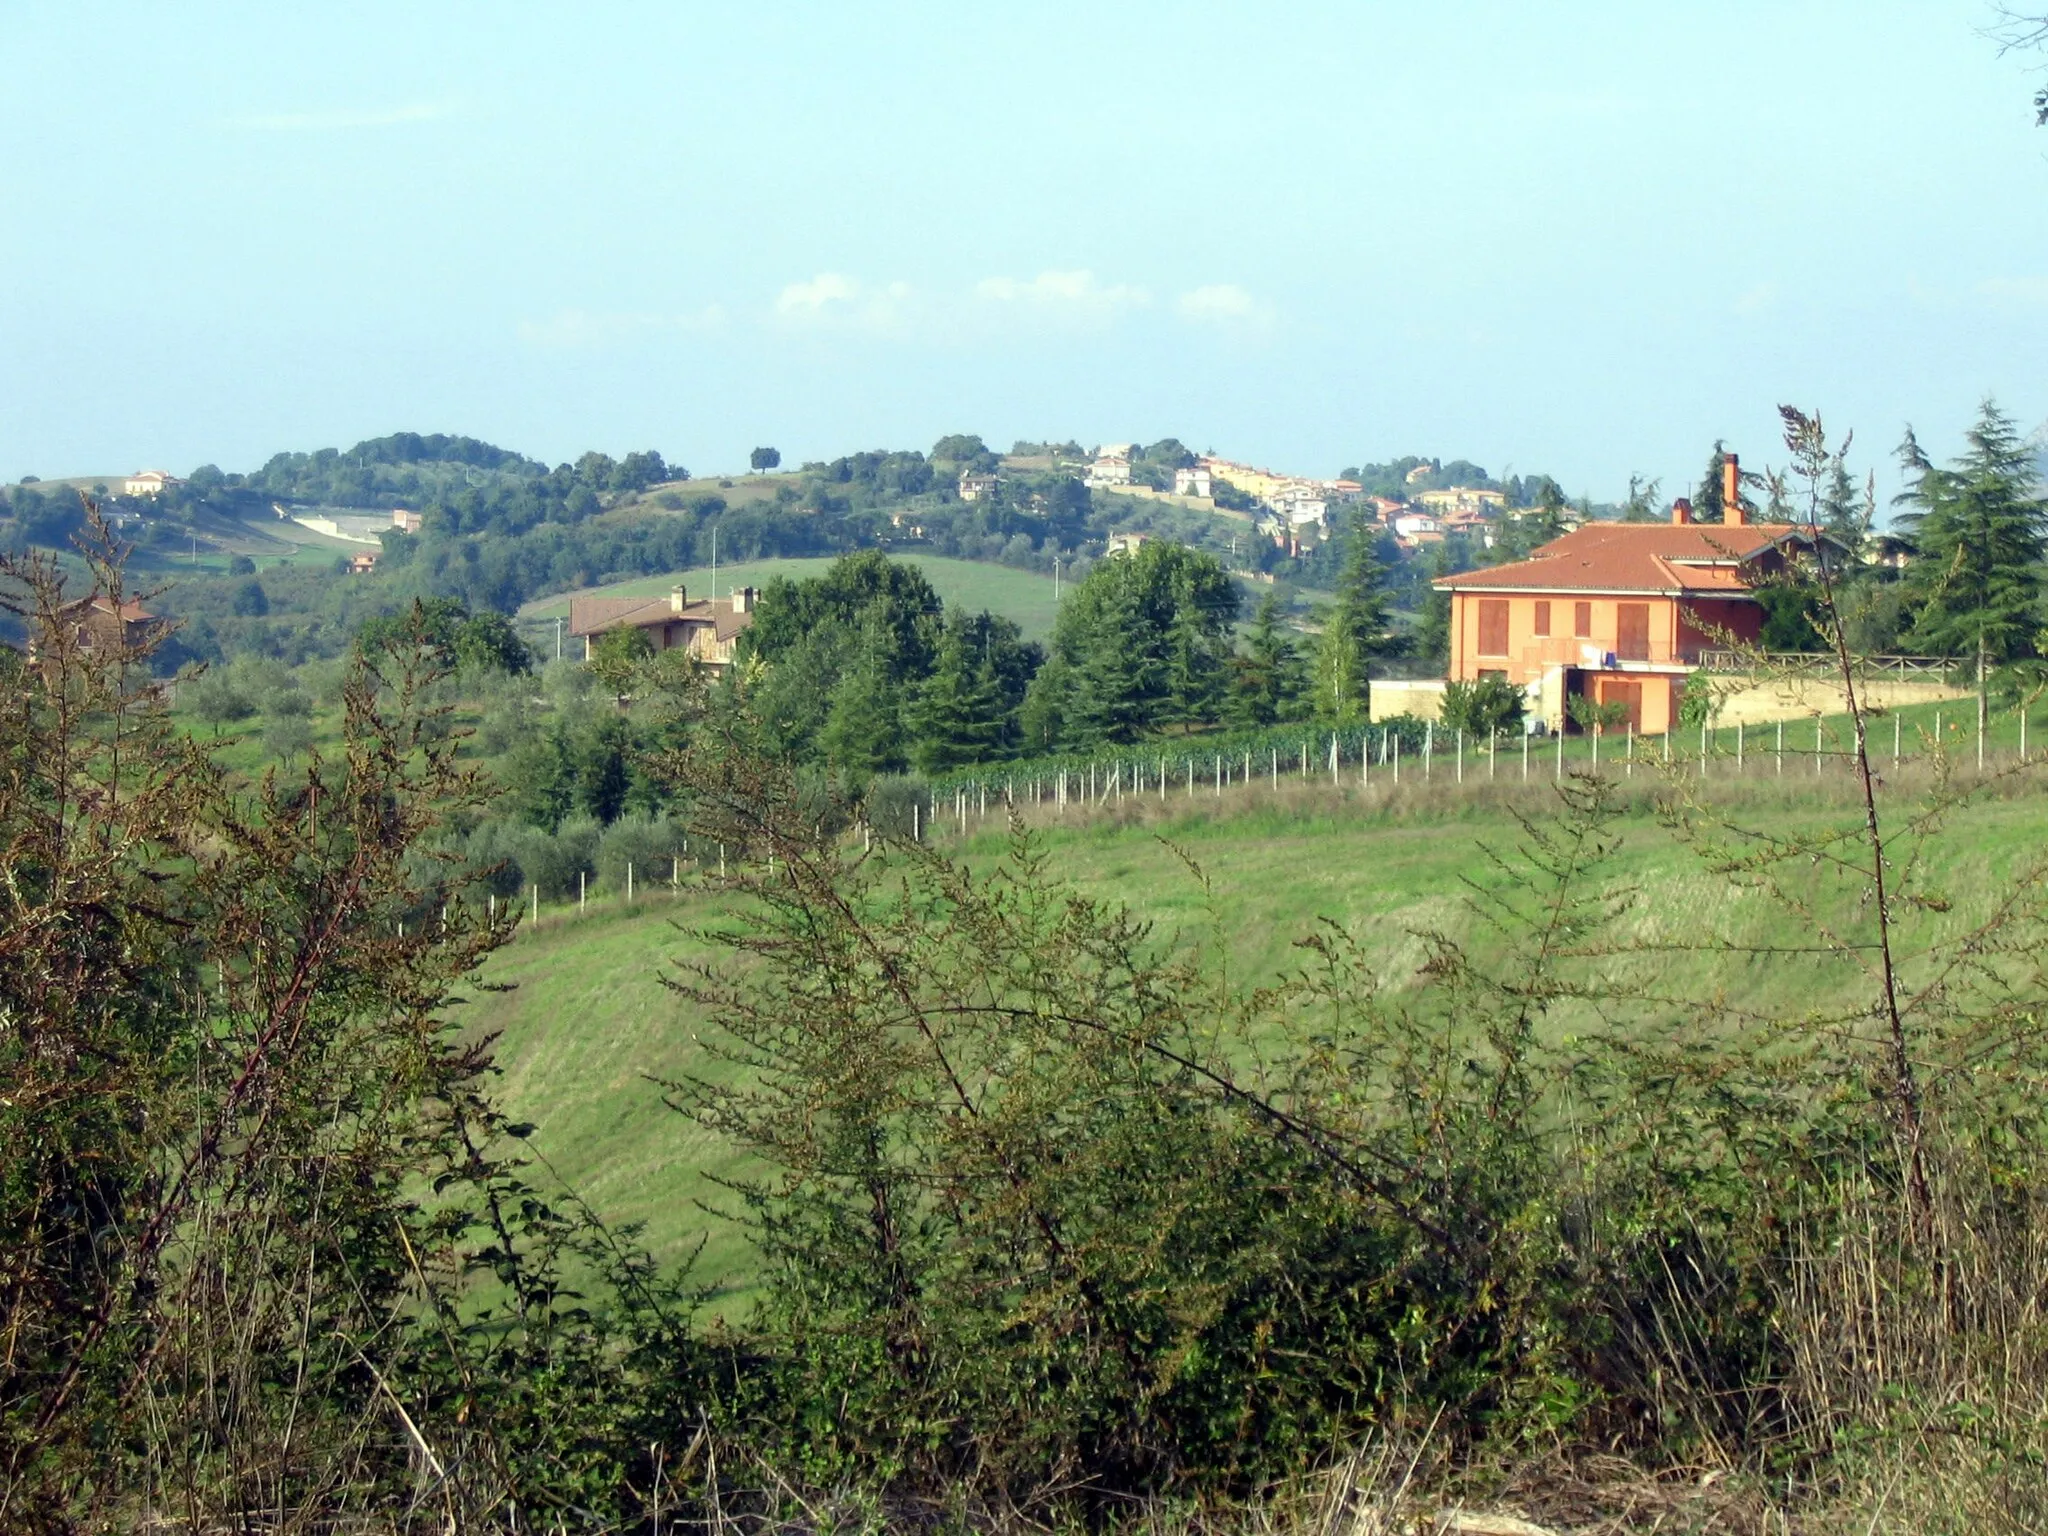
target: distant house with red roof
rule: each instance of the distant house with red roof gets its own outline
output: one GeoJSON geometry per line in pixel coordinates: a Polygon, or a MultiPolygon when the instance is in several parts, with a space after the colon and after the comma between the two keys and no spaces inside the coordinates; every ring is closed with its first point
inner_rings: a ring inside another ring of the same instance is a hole
{"type": "Polygon", "coordinates": [[[1705,651],[1757,640],[1765,618],[1756,590],[1786,573],[1796,559],[1813,551],[1815,533],[1802,525],[1749,523],[1739,519],[1724,525],[1693,524],[1688,503],[1680,501],[1670,523],[1589,523],[1539,548],[1526,560],[1445,577],[1433,585],[1451,596],[1449,677],[1457,681],[1495,676],[1529,692],[1532,715],[1553,729],[1563,728],[1573,696],[1622,705],[1636,732],[1660,733],[1675,724],[1686,679],[1705,651]]]}
{"type": "Polygon", "coordinates": [[[63,606],[58,612],[64,622],[72,627],[76,643],[82,651],[91,651],[102,644],[141,645],[164,623],[161,617],[149,611],[136,599],[126,599],[117,605],[105,594],[95,594],[63,606]]]}
{"type": "Polygon", "coordinates": [[[589,642],[597,636],[621,628],[635,628],[647,633],[656,652],[682,649],[702,665],[719,670],[731,665],[738,635],[754,622],[755,588],[742,587],[724,599],[688,599],[684,586],[676,585],[666,597],[588,597],[571,599],[569,632],[589,642]]]}

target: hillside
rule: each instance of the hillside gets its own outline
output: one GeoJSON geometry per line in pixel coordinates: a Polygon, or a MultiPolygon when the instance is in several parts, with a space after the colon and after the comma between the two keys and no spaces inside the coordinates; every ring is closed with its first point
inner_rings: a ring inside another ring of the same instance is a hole
{"type": "MultiPolygon", "coordinates": [[[[1271,982],[1308,961],[1295,943],[1328,921],[1355,939],[1388,989],[1411,987],[1428,952],[1420,935],[1441,931],[1484,950],[1493,940],[1475,917],[1470,881],[1497,886],[1485,849],[1512,854],[1524,837],[1517,815],[1548,816],[1557,802],[1543,785],[1480,785],[1425,801],[1416,791],[1300,789],[1283,784],[1279,795],[1188,806],[1176,795],[1162,814],[1148,800],[1045,835],[1053,872],[1092,895],[1128,904],[1163,945],[1219,944],[1239,988],[1271,982]],[[1211,883],[1207,897],[1180,854],[1187,854],[1211,883]]],[[[674,964],[715,958],[691,932],[728,914],[720,896],[686,888],[674,895],[657,876],[630,913],[611,900],[582,918],[551,911],[491,960],[485,979],[512,990],[478,995],[470,1005],[475,1028],[495,1033],[507,1107],[538,1127],[531,1145],[606,1218],[646,1223],[650,1244],[669,1258],[704,1240],[703,1277],[744,1285],[749,1251],[732,1221],[706,1212],[736,1204],[719,1182],[742,1171],[731,1151],[664,1107],[658,1080],[697,1072],[720,1079],[732,1069],[705,1051],[701,1021],[660,982],[674,964]]],[[[1647,774],[1619,827],[1622,844],[1605,877],[1635,892],[1616,935],[1627,941],[1688,946],[1715,929],[1743,942],[1783,941],[1782,911],[1706,871],[1649,805],[1647,774]]],[[[1959,899],[1940,927],[1960,930],[2048,833],[2048,802],[2027,798],[1991,801],[1969,810],[1931,850],[1939,882],[1959,899]]],[[[1657,959],[1658,989],[1673,998],[1718,996],[1726,1007],[1800,1007],[1829,963],[1727,965],[1714,953],[1657,959]]],[[[1737,792],[1745,823],[1778,834],[1854,818],[1846,781],[1754,780],[1737,792]]],[[[998,858],[1001,838],[990,831],[959,845],[972,863],[998,858]]]]}
{"type": "MultiPolygon", "coordinates": [[[[917,553],[896,553],[891,558],[921,570],[947,606],[994,613],[1015,620],[1027,639],[1041,639],[1050,633],[1057,609],[1054,578],[1031,571],[985,563],[917,553]]],[[[567,592],[529,601],[517,613],[521,621],[549,622],[568,613],[571,599],[588,596],[658,596],[681,582],[691,594],[711,595],[712,568],[702,566],[567,592]]],[[[802,579],[819,575],[831,565],[835,556],[756,560],[718,566],[717,591],[722,595],[741,585],[761,586],[775,577],[802,579]]]]}

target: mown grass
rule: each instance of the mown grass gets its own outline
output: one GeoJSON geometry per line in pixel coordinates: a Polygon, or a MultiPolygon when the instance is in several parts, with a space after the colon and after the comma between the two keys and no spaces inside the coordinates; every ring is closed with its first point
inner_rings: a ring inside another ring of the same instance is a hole
{"type": "MultiPolygon", "coordinates": [[[[1234,981],[1246,987],[1276,980],[1306,960],[1296,941],[1323,924],[1336,924],[1370,957],[1381,987],[1397,992],[1416,984],[1431,934],[1447,934],[1482,952],[1490,941],[1471,896],[1503,880],[1488,851],[1512,861],[1524,835],[1520,816],[1544,816],[1555,802],[1546,783],[1376,788],[1293,783],[1225,796],[1139,798],[1085,813],[1032,812],[1054,871],[1091,895],[1117,900],[1151,923],[1162,947],[1202,942],[1227,958],[1234,981]]],[[[733,1306],[743,1303],[750,1252],[728,1212],[739,1203],[719,1182],[744,1170],[730,1150],[666,1108],[656,1079],[731,1071],[705,1045],[717,1032],[660,981],[674,966],[718,959],[693,931],[734,917],[728,897],[686,879],[680,893],[655,882],[630,909],[615,896],[593,903],[586,916],[554,908],[489,962],[484,979],[509,990],[481,993],[467,1005],[473,1026],[495,1033],[506,1108],[537,1127],[531,1145],[608,1220],[642,1222],[654,1252],[672,1261],[702,1242],[701,1277],[731,1284],[733,1306]]],[[[1670,1029],[1686,1029],[1692,1008],[1712,998],[1726,1011],[1791,1014],[1863,997],[1853,962],[1820,956],[1794,963],[1697,947],[1711,935],[1756,946],[1786,940],[1785,909],[1707,869],[1655,809],[1662,777],[1646,771],[1626,784],[1618,852],[1599,878],[1629,894],[1612,939],[1657,950],[1625,961],[1665,1000],[1670,1029]]],[[[1929,856],[1939,883],[1955,900],[1940,926],[1950,932],[1981,917],[1986,903],[2037,855],[2048,832],[2048,801],[2032,778],[1959,812],[1929,856]]],[[[1780,836],[1855,820],[1851,782],[1837,768],[1819,780],[1759,778],[1714,787],[1742,825],[1780,836]]],[[[1007,835],[993,818],[948,844],[972,864],[998,859],[1007,835]]],[[[1893,791],[1900,811],[1920,785],[1904,775],[1893,791]]],[[[1567,1031],[1575,1021],[1560,1013],[1550,1027],[1567,1031]]],[[[1641,1025],[1661,1028],[1654,1005],[1641,1025]]]]}

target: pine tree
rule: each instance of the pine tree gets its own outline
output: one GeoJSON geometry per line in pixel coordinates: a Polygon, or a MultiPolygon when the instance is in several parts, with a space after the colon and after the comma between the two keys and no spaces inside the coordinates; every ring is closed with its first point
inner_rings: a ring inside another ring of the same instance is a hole
{"type": "Polygon", "coordinates": [[[1104,594],[1079,642],[1065,733],[1072,745],[1085,748],[1107,743],[1127,743],[1138,739],[1154,721],[1161,667],[1153,646],[1154,637],[1139,606],[1132,561],[1104,561],[1108,572],[1104,594]]]}
{"type": "Polygon", "coordinates": [[[933,674],[917,689],[908,712],[912,761],[922,773],[937,773],[962,765],[991,760],[999,755],[1004,729],[1002,702],[997,681],[984,656],[971,644],[967,622],[957,612],[944,626],[933,674]]]}
{"type": "Polygon", "coordinates": [[[1369,712],[1369,661],[1386,650],[1388,616],[1383,587],[1384,572],[1376,559],[1371,542],[1363,533],[1353,532],[1338,585],[1338,601],[1325,617],[1324,629],[1316,648],[1314,706],[1317,717],[1338,724],[1353,724],[1367,719],[1369,712]]]}
{"type": "Polygon", "coordinates": [[[1025,689],[1017,720],[1021,751],[1027,755],[1055,752],[1065,746],[1073,686],[1072,669],[1062,654],[1055,650],[1047,658],[1025,689]]]}
{"type": "Polygon", "coordinates": [[[2048,505],[2040,499],[2031,457],[2011,419],[1987,398],[1966,437],[1968,450],[1947,469],[1934,466],[1909,429],[1899,454],[1911,485],[1900,499],[1915,508],[1898,519],[1917,539],[1920,554],[1907,575],[1919,611],[1908,642],[1948,655],[1972,657],[1978,686],[1980,733],[1988,715],[1987,678],[1991,664],[2030,653],[2039,624],[2040,568],[2048,525],[2048,505]]]}
{"type": "Polygon", "coordinates": [[[893,631],[873,614],[863,627],[859,648],[851,664],[843,670],[833,690],[830,707],[819,735],[819,745],[829,763],[848,773],[861,776],[897,771],[904,766],[900,691],[894,679],[893,631]]]}
{"type": "Polygon", "coordinates": [[[1845,462],[1838,457],[1833,463],[1827,483],[1822,493],[1821,512],[1823,529],[1833,536],[1840,548],[1842,559],[1852,563],[1859,562],[1870,525],[1870,509],[1874,496],[1874,480],[1861,494],[1847,472],[1845,462]]]}
{"type": "MultiPolygon", "coordinates": [[[[1696,523],[1719,524],[1727,522],[1724,489],[1724,471],[1728,456],[1723,440],[1716,439],[1706,469],[1692,500],[1692,521],[1696,523]]],[[[1744,512],[1753,514],[1756,510],[1753,502],[1743,495],[1740,502],[1744,512]]],[[[1742,480],[1755,484],[1753,476],[1745,474],[1742,480]]]]}
{"type": "Polygon", "coordinates": [[[1438,589],[1434,583],[1451,573],[1443,548],[1440,544],[1432,553],[1425,580],[1424,595],[1414,634],[1414,647],[1420,658],[1440,667],[1447,667],[1449,659],[1451,600],[1449,593],[1438,589]]]}
{"type": "Polygon", "coordinates": [[[1303,688],[1300,662],[1296,648],[1281,621],[1278,595],[1268,592],[1256,612],[1245,650],[1233,659],[1230,710],[1232,723],[1240,728],[1265,726],[1295,718],[1303,688]]]}
{"type": "Polygon", "coordinates": [[[1164,698],[1158,718],[1162,724],[1178,724],[1186,731],[1217,723],[1225,684],[1224,661],[1214,629],[1201,610],[1190,582],[1184,580],[1176,584],[1174,617],[1167,633],[1163,671],[1164,698]]]}

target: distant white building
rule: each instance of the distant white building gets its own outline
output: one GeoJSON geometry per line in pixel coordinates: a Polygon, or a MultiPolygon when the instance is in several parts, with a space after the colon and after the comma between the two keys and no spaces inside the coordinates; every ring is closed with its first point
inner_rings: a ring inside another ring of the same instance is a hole
{"type": "Polygon", "coordinates": [[[998,484],[998,476],[991,474],[962,473],[958,482],[958,496],[964,502],[976,502],[987,497],[994,497],[998,484]]]}
{"type": "Polygon", "coordinates": [[[1107,555],[1133,554],[1153,536],[1144,532],[1111,533],[1107,542],[1107,555]]]}
{"type": "Polygon", "coordinates": [[[1084,482],[1091,488],[1127,486],[1132,483],[1130,459],[1131,444],[1105,446],[1089,466],[1084,482]]]}
{"type": "Polygon", "coordinates": [[[160,470],[143,470],[126,479],[123,484],[124,494],[131,496],[155,496],[167,488],[176,486],[184,482],[160,470]]]}
{"type": "Polygon", "coordinates": [[[1392,521],[1393,530],[1400,537],[1411,538],[1424,534],[1441,534],[1441,526],[1436,518],[1422,514],[1411,513],[1396,516],[1392,521]]]}
{"type": "Polygon", "coordinates": [[[1199,464],[1190,468],[1183,468],[1175,470],[1174,491],[1176,495],[1210,498],[1212,494],[1212,478],[1208,468],[1199,464]]]}
{"type": "Polygon", "coordinates": [[[1320,488],[1308,483],[1294,483],[1282,487],[1273,493],[1266,503],[1294,529],[1312,525],[1321,526],[1326,523],[1329,502],[1320,488]]]}

